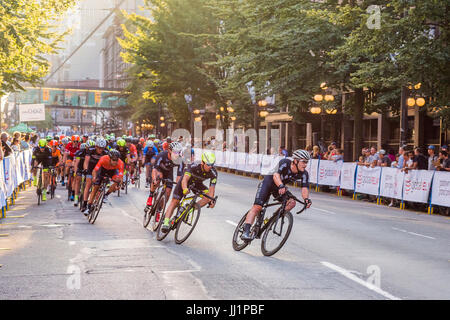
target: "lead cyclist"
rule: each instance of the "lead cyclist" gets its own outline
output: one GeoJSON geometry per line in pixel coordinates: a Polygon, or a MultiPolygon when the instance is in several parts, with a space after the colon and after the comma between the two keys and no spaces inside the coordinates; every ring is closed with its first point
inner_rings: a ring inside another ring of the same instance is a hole
{"type": "MultiPolygon", "coordinates": [[[[272,194],[274,198],[278,198],[286,193],[287,189],[286,184],[298,180],[301,182],[301,190],[302,196],[308,208],[313,204],[309,198],[309,177],[305,167],[310,159],[310,154],[305,150],[300,149],[293,152],[292,160],[285,158],[281,160],[278,165],[278,170],[272,175],[266,175],[263,181],[258,186],[254,203],[247,215],[244,225],[244,231],[241,236],[241,240],[248,241],[254,240],[250,234],[250,230],[256,218],[261,211],[263,206],[269,199],[272,194]]],[[[289,211],[294,208],[296,203],[294,199],[289,199],[284,210],[289,211]]]]}

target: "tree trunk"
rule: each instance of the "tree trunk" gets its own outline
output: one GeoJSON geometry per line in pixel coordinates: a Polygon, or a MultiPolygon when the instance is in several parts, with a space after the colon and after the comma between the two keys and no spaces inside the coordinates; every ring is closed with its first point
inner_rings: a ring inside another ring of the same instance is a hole
{"type": "Polygon", "coordinates": [[[359,155],[361,151],[363,139],[363,123],[364,101],[364,92],[362,88],[357,88],[359,89],[355,89],[355,95],[354,99],[355,99],[353,106],[354,130],[353,158],[355,160],[359,155]]]}

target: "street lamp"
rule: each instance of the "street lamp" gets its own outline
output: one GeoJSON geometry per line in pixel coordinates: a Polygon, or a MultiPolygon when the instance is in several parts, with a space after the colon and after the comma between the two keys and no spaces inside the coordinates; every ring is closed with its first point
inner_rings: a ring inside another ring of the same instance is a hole
{"type": "Polygon", "coordinates": [[[416,99],[415,99],[411,97],[407,99],[407,104],[409,107],[413,107],[417,105],[419,107],[420,107],[424,106],[426,102],[424,98],[420,97],[416,99]]]}

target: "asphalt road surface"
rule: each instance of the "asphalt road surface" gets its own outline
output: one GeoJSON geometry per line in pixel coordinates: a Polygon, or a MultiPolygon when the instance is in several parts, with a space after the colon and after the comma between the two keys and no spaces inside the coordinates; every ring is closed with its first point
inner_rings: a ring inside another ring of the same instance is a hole
{"type": "MultiPolygon", "coordinates": [[[[0,299],[258,299],[450,299],[450,220],[446,217],[406,211],[322,193],[312,193],[313,207],[300,215],[294,215],[294,226],[288,241],[278,253],[271,257],[263,257],[258,239],[240,253],[232,249],[232,237],[236,224],[253,203],[258,179],[220,172],[217,189],[218,201],[214,209],[203,208],[196,228],[190,238],[180,246],[174,243],[173,232],[163,241],[157,241],[154,234],[142,226],[143,209],[149,189],[130,187],[128,194],[119,197],[115,193],[109,197],[94,225],[89,224],[84,216],[66,200],[66,191],[58,185],[57,197],[38,206],[33,187],[20,193],[17,203],[7,214],[8,218],[0,220],[0,299]]],[[[291,188],[295,195],[300,196],[299,188],[291,188]]]]}

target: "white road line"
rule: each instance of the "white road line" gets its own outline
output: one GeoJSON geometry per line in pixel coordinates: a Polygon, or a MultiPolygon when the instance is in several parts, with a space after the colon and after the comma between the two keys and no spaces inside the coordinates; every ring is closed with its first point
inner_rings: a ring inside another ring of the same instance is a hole
{"type": "Polygon", "coordinates": [[[166,271],[162,271],[160,272],[164,274],[177,273],[184,273],[199,272],[200,270],[193,269],[191,270],[180,270],[166,271]]]}
{"type": "Polygon", "coordinates": [[[402,300],[399,298],[394,296],[378,287],[371,283],[367,282],[363,280],[346,270],[340,267],[335,265],[328,262],[327,262],[322,261],[321,264],[341,274],[351,280],[356,282],[361,285],[391,300],[402,300]]]}
{"type": "Polygon", "coordinates": [[[312,209],[323,212],[330,214],[336,215],[335,214],[337,213],[323,209],[316,208],[314,207],[309,208],[312,209]]]}
{"type": "Polygon", "coordinates": [[[229,220],[226,220],[226,222],[236,227],[237,225],[238,224],[234,222],[229,220]]]}
{"type": "Polygon", "coordinates": [[[393,227],[391,228],[394,230],[399,231],[405,233],[426,238],[436,240],[436,238],[429,236],[424,235],[412,232],[410,232],[406,230],[401,229],[393,227]]]}

